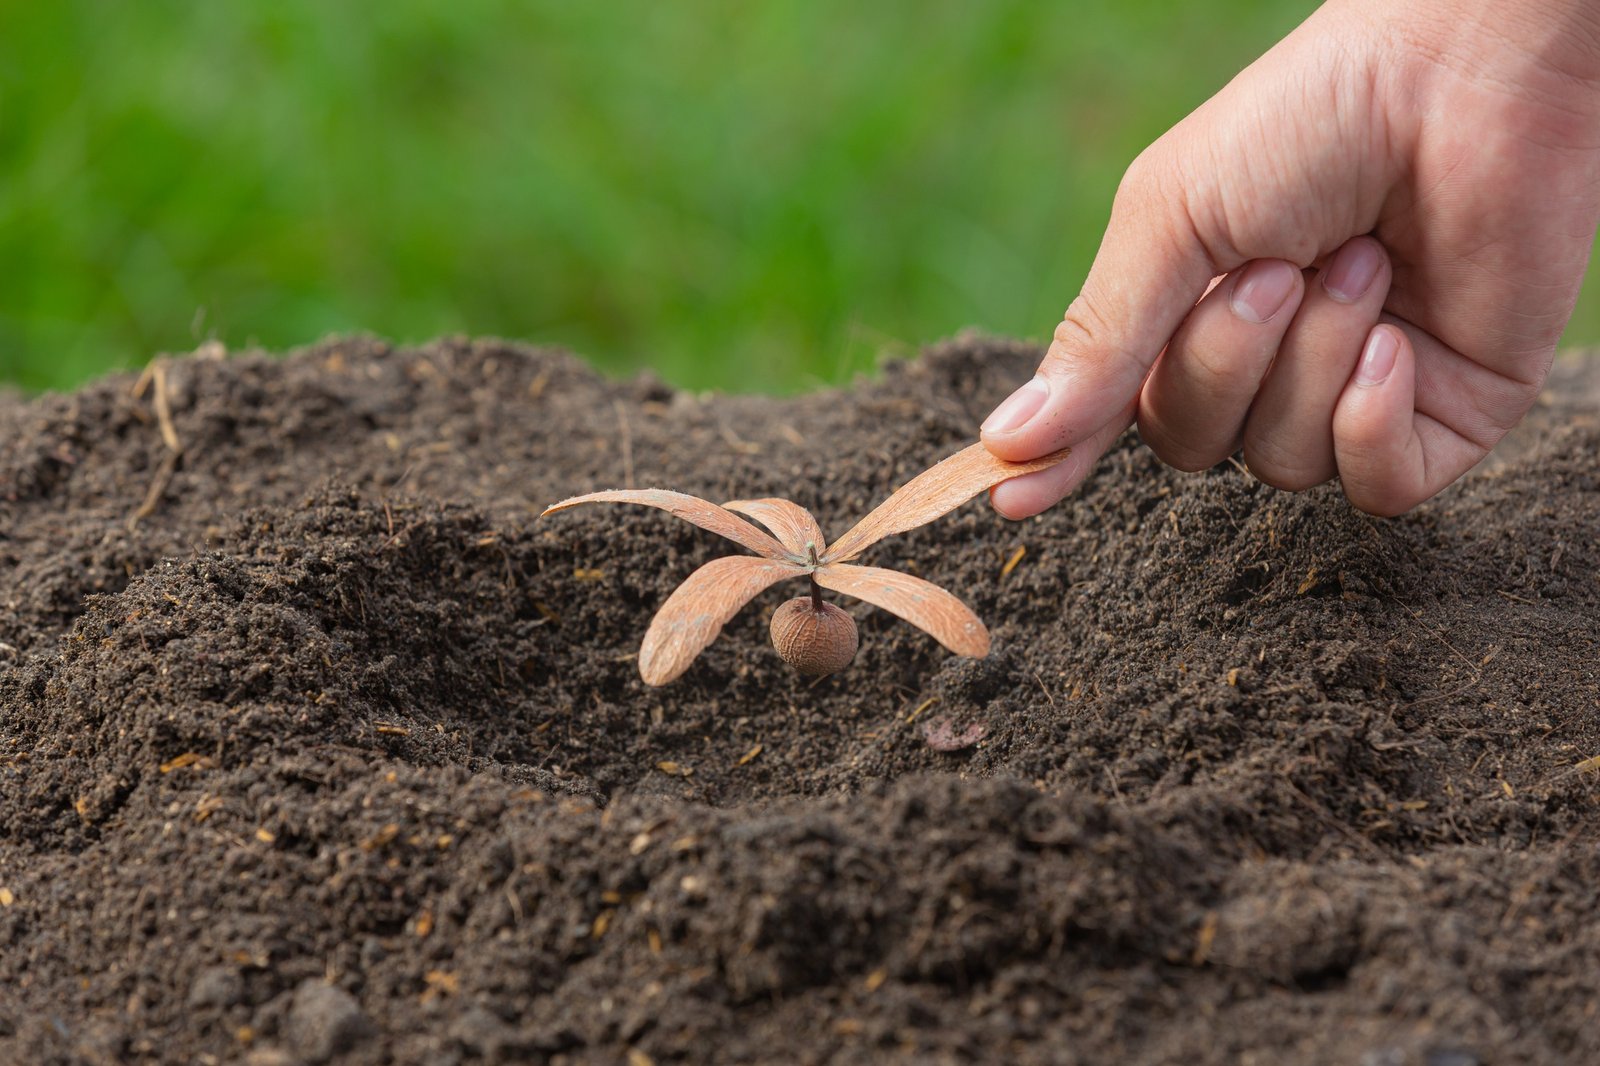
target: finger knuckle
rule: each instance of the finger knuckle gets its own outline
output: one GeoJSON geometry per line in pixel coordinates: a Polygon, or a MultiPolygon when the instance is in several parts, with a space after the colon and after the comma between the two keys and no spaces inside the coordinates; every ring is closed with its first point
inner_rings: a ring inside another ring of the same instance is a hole
{"type": "Polygon", "coordinates": [[[1119,182],[1113,201],[1113,210],[1135,207],[1157,196],[1170,169],[1163,161],[1165,150],[1162,142],[1158,140],[1140,152],[1128,166],[1119,182]]]}
{"type": "Polygon", "coordinates": [[[1198,394],[1206,396],[1221,396],[1235,390],[1245,374],[1245,369],[1252,362],[1245,355],[1207,344],[1195,344],[1181,339],[1168,354],[1181,364],[1186,376],[1191,379],[1190,388],[1198,394]]]}
{"type": "Polygon", "coordinates": [[[1091,289],[1085,289],[1068,307],[1053,333],[1053,341],[1065,352],[1072,353],[1075,358],[1118,357],[1122,355],[1119,339],[1122,330],[1098,293],[1091,289]]]}

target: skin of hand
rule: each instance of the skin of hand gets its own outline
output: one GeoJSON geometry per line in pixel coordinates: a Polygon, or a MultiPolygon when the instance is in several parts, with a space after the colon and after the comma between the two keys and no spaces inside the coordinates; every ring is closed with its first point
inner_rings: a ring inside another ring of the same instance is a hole
{"type": "Polygon", "coordinates": [[[1299,28],[1138,157],[1120,184],[1104,239],[1081,293],[1065,314],[1036,377],[996,408],[983,425],[983,441],[1000,458],[1025,461],[1069,444],[1076,450],[1066,463],[995,487],[992,504],[1005,517],[1026,518],[1062,499],[1133,420],[1160,459],[1184,470],[1205,470],[1241,448],[1251,473],[1271,485],[1298,491],[1337,477],[1352,504],[1375,515],[1396,515],[1431,497],[1479,462],[1535,401],[1575,303],[1600,218],[1600,0],[1330,0],[1299,28]]]}

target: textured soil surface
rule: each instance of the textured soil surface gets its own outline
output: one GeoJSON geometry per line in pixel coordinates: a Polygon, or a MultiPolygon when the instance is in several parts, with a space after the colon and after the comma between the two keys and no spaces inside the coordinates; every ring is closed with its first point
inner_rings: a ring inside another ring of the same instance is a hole
{"type": "Polygon", "coordinates": [[[1370,520],[1329,489],[1291,496],[1257,485],[1237,463],[1180,475],[1125,438],[1076,497],[1039,519],[1009,525],[979,502],[868,553],[957,590],[991,624],[996,649],[985,661],[953,659],[917,630],[852,600],[863,649],[846,673],[812,683],[788,671],[766,641],[766,616],[795,589],[764,593],[678,683],[645,687],[633,656],[655,606],[700,563],[741,549],[653,510],[601,506],[535,519],[556,498],[625,483],[730,497],[791,495],[836,534],[908,477],[967,442],[978,419],[1036,360],[1035,349],[999,341],[959,340],[854,389],[781,400],[681,394],[649,380],[608,383],[565,355],[458,340],[405,351],[347,339],[279,360],[207,353],[32,402],[0,396],[0,1063],[914,1062],[1503,1064],[1600,1062],[1600,363],[1566,359],[1532,418],[1481,470],[1408,518],[1370,520]]]}

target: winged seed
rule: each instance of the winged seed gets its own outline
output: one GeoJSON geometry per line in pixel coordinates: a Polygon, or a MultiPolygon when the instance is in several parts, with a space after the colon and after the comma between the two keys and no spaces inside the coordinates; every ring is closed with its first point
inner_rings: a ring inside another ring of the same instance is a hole
{"type": "Polygon", "coordinates": [[[817,549],[825,544],[819,524],[804,508],[780,498],[729,501],[724,507],[687,494],[660,489],[600,491],[566,499],[545,509],[543,516],[585,503],[630,503],[661,508],[681,519],[735,541],[758,555],[716,558],[695,571],[664,601],[645,635],[637,658],[642,678],[650,685],[663,685],[680,676],[734,615],[764,590],[783,580],[809,575],[816,585],[859,598],[918,626],[955,654],[982,657],[989,651],[989,632],[967,605],[947,591],[913,575],[849,562],[881,539],[929,523],[1004,480],[1051,467],[1067,457],[1068,449],[1022,464],[996,459],[980,442],[967,447],[911,479],[818,556],[817,549]],[[759,520],[770,532],[748,522],[739,512],[759,520]]]}

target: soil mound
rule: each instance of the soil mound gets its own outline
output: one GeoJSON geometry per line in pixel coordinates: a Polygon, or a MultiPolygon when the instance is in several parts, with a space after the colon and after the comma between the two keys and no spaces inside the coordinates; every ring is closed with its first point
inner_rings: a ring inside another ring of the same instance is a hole
{"type": "Polygon", "coordinates": [[[964,338],[851,389],[780,400],[678,393],[647,377],[609,383],[566,356],[492,341],[446,341],[411,350],[339,339],[280,360],[206,352],[60,396],[0,399],[0,1062],[53,1062],[916,1061],[1466,1064],[1600,1061],[1600,363],[1569,357],[1528,424],[1483,468],[1407,518],[1381,522],[1353,512],[1334,489],[1282,495],[1230,462],[1196,476],[1166,470],[1129,434],[1075,497],[1041,518],[1010,525],[979,504],[873,549],[873,558],[957,590],[992,627],[996,649],[986,661],[952,659],[917,630],[853,601],[863,647],[852,668],[818,683],[793,675],[766,642],[766,616],[793,590],[772,589],[742,613],[679,682],[645,687],[633,659],[653,609],[698,564],[739,549],[651,510],[595,507],[535,521],[545,504],[594,487],[661,485],[718,499],[784,494],[839,532],[909,476],[954,450],[1039,353],[1016,343],[964,338]]]}

